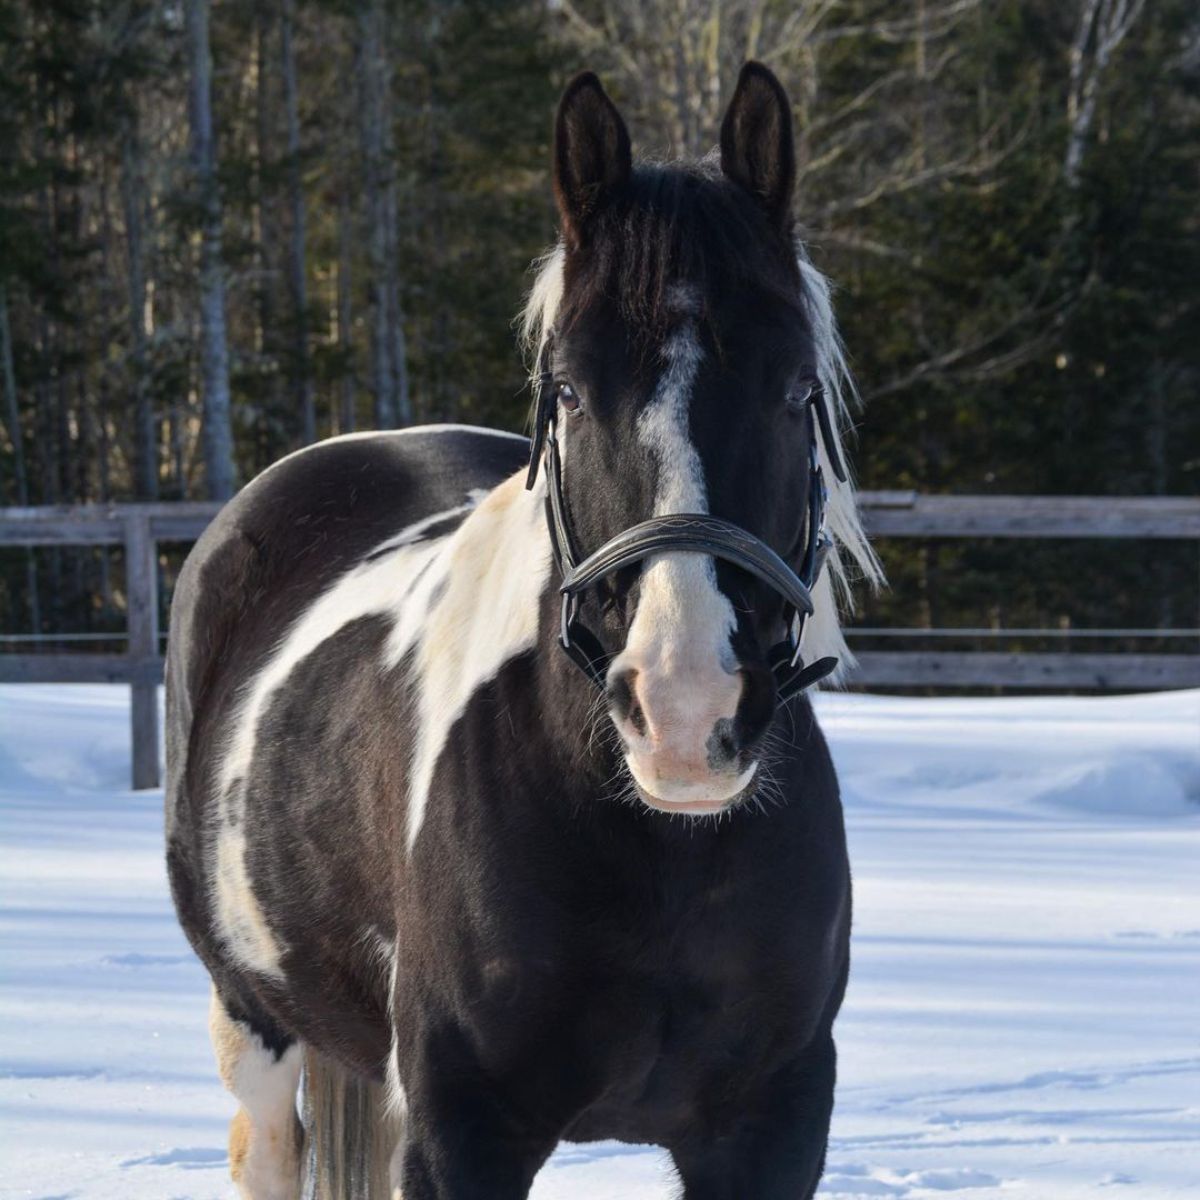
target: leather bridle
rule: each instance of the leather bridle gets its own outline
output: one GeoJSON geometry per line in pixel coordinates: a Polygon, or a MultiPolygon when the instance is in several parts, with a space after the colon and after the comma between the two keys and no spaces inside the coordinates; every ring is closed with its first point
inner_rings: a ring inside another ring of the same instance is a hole
{"type": "Polygon", "coordinates": [[[828,497],[818,456],[817,429],[818,423],[834,475],[845,482],[824,390],[818,383],[808,401],[809,477],[804,554],[798,573],[762,540],[737,525],[709,514],[679,513],[650,518],[623,530],[586,557],[582,557],[570,523],[563,490],[563,468],[558,439],[558,406],[549,365],[550,343],[548,338],[539,363],[527,489],[534,487],[541,461],[545,460],[547,476],[546,514],[552,552],[561,576],[561,608],[559,642],[570,658],[597,687],[604,690],[611,656],[578,614],[585,591],[623,568],[663,553],[682,552],[708,555],[734,565],[766,584],[784,600],[785,637],[767,653],[781,704],[831,674],[839,660],[827,656],[806,665],[802,658],[801,641],[806,618],[814,612],[812,595],[832,543],[824,525],[828,497]]]}

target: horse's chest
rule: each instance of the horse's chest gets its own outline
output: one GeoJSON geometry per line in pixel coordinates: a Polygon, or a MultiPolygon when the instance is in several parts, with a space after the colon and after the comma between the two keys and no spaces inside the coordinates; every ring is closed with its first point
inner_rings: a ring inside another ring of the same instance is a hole
{"type": "Polygon", "coordinates": [[[576,1068],[595,1080],[595,1094],[576,1122],[574,1137],[633,1137],[669,1140],[672,1129],[686,1128],[702,1117],[705,1098],[718,1095],[730,1100],[752,1086],[761,1064],[775,1061],[798,1027],[803,1001],[787,981],[787,973],[770,972],[761,942],[711,933],[649,947],[644,958],[598,964],[590,1002],[577,1015],[576,1068]]]}

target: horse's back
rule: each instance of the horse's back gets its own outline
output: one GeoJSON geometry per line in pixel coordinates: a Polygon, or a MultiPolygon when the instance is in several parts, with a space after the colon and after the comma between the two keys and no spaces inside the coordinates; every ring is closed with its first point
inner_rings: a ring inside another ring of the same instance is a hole
{"type": "Polygon", "coordinates": [[[529,453],[524,437],[465,426],[430,426],[411,430],[349,435],[322,442],[295,453],[268,468],[231,500],[198,540],[179,577],[172,606],[167,686],[177,700],[198,701],[210,669],[237,643],[243,656],[269,650],[294,614],[347,569],[401,531],[437,513],[460,507],[467,496],[493,487],[516,470],[529,453]]]}
{"type": "MultiPolygon", "coordinates": [[[[402,431],[349,435],[322,442],[293,454],[268,468],[227,504],[198,541],[179,576],[172,606],[167,686],[174,710],[196,708],[216,673],[246,677],[277,642],[292,619],[334,580],[389,538],[435,514],[459,508],[472,493],[489,490],[517,469],[528,453],[524,437],[466,426],[432,426],[402,431]]],[[[168,774],[173,778],[185,747],[168,740],[168,774]]],[[[171,721],[168,739],[182,731],[171,721]]]]}

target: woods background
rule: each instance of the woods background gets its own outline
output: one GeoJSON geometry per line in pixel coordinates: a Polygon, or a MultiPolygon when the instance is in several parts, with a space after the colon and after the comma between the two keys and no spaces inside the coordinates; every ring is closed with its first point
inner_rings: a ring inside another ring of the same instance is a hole
{"type": "MultiPolygon", "coordinates": [[[[527,266],[555,237],[547,169],[551,110],[564,80],[585,64],[599,71],[626,113],[639,151],[662,158],[708,152],[740,62],[761,57],[779,73],[794,100],[802,170],[797,204],[815,262],[835,279],[839,316],[865,401],[854,459],[862,486],[973,493],[1195,494],[1200,488],[1200,187],[1200,13],[1190,0],[461,0],[0,0],[0,386],[3,390],[2,501],[12,505],[223,497],[284,453],[329,434],[449,419],[522,430],[529,401],[510,323],[529,281],[527,266]]],[[[861,617],[870,625],[1161,628],[1198,625],[1195,545],[911,542],[882,547],[892,586],[861,617]]],[[[124,629],[118,549],[57,548],[0,555],[0,627],[10,638],[124,629]]]]}

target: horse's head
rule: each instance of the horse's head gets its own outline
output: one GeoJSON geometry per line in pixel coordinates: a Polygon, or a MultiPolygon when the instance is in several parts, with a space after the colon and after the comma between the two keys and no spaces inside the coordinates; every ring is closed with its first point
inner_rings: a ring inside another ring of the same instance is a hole
{"type": "MultiPolygon", "coordinates": [[[[689,166],[633,165],[626,124],[594,75],[581,75],[565,91],[556,118],[554,181],[563,237],[535,285],[526,321],[539,353],[542,410],[554,443],[548,487],[563,499],[559,539],[574,559],[583,558],[634,525],[671,514],[710,514],[725,524],[717,533],[770,549],[802,580],[817,547],[814,472],[819,462],[832,492],[829,515],[832,532],[870,569],[849,486],[833,478],[837,444],[819,445],[814,405],[825,392],[825,442],[835,443],[844,372],[823,280],[798,253],[793,234],[794,148],[789,100],[773,74],[755,63],[744,68],[721,128],[719,157],[689,166]]],[[[735,554],[681,549],[678,538],[661,553],[642,553],[594,577],[583,603],[600,641],[585,642],[642,801],[665,811],[697,814],[718,812],[755,788],[763,740],[776,712],[779,677],[778,650],[796,630],[796,609],[762,571],[748,570],[735,554]]],[[[811,571],[813,620],[803,645],[804,659],[843,652],[829,579],[811,571]]],[[[831,572],[842,571],[834,547],[831,572]]]]}

